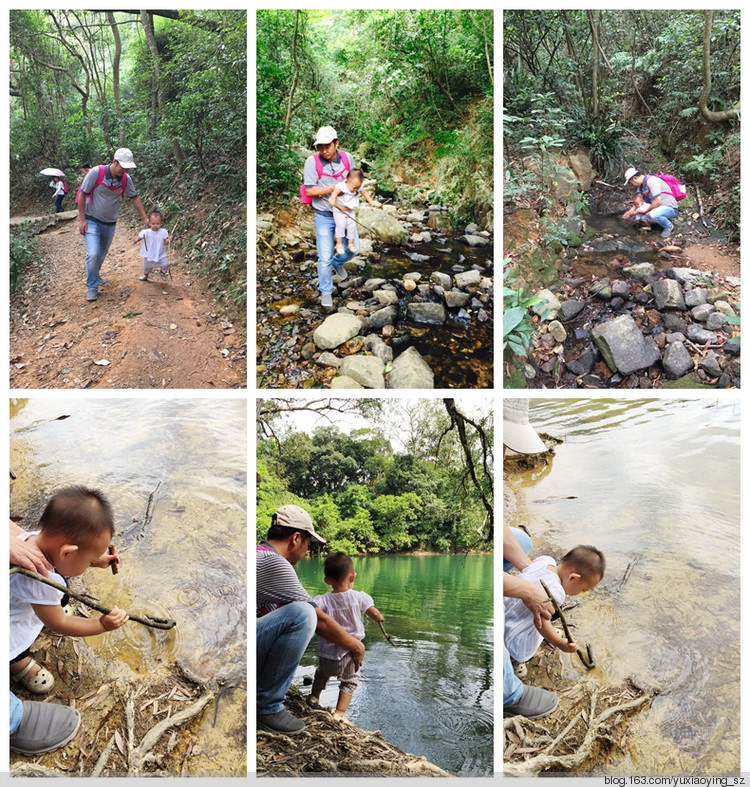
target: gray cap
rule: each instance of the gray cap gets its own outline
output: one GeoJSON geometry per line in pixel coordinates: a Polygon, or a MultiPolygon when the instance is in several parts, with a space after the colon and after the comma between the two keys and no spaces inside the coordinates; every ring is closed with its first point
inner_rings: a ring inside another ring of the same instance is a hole
{"type": "Polygon", "coordinates": [[[272,517],[272,524],[291,528],[302,531],[309,532],[314,539],[321,543],[326,543],[326,540],[320,536],[315,532],[313,522],[309,514],[302,508],[296,505],[290,504],[278,508],[272,517]]]}
{"type": "Polygon", "coordinates": [[[124,168],[127,169],[136,167],[133,158],[133,154],[131,150],[127,148],[120,148],[115,151],[113,158],[124,168]]]}

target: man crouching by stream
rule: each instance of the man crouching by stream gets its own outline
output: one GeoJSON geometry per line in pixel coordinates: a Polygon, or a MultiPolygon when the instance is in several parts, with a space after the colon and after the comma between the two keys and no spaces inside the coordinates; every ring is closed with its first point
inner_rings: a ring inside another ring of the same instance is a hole
{"type": "Polygon", "coordinates": [[[266,538],[256,549],[257,574],[256,581],[256,618],[257,677],[256,696],[258,728],[292,736],[303,731],[306,725],[284,707],[284,701],[295,672],[314,633],[352,652],[356,669],[362,665],[365,649],[363,643],[346,632],[335,620],[318,608],[301,584],[293,568],[306,554],[311,541],[327,542],[315,532],[311,516],[297,505],[280,506],[272,516],[272,522],[266,538]]]}

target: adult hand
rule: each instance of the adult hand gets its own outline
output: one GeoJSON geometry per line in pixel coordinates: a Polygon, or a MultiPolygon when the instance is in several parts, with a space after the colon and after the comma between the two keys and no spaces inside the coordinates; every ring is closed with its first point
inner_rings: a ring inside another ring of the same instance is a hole
{"type": "Polygon", "coordinates": [[[79,232],[81,235],[85,235],[87,227],[87,223],[85,219],[83,219],[79,221],[79,232]]]}
{"type": "Polygon", "coordinates": [[[528,582],[524,583],[527,587],[523,587],[523,594],[519,596],[534,616],[534,623],[537,629],[541,628],[542,618],[547,620],[551,619],[554,608],[551,602],[543,589],[539,585],[528,582]]]}
{"type": "Polygon", "coordinates": [[[358,641],[356,642],[357,647],[352,647],[350,651],[352,654],[355,667],[357,671],[359,670],[363,661],[365,653],[365,648],[362,642],[358,641]]]}
{"type": "Polygon", "coordinates": [[[31,544],[27,541],[23,541],[11,535],[10,540],[10,563],[22,567],[40,574],[45,577],[49,576],[49,570],[51,567],[47,560],[37,546],[31,544]]]}

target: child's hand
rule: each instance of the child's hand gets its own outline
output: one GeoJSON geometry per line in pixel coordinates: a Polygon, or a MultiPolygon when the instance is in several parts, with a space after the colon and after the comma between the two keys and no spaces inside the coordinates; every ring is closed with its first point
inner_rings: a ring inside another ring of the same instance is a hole
{"type": "Polygon", "coordinates": [[[557,646],[562,651],[568,653],[575,653],[579,648],[577,642],[568,642],[566,641],[557,646]]]}
{"type": "Polygon", "coordinates": [[[91,563],[91,567],[105,568],[103,569],[109,568],[112,563],[120,564],[119,552],[118,554],[116,550],[112,553],[107,552],[91,563]]]}
{"type": "Polygon", "coordinates": [[[102,625],[104,631],[112,631],[120,627],[126,623],[129,618],[128,614],[116,606],[106,615],[100,616],[99,621],[102,625]]]}
{"type": "Polygon", "coordinates": [[[143,239],[139,236],[136,236],[134,240],[133,239],[133,244],[137,243],[143,239]]]}

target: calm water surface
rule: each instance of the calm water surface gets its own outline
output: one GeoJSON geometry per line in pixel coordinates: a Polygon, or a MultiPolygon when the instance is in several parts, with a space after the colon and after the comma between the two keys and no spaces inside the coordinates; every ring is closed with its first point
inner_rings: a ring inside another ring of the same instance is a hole
{"type": "Polygon", "coordinates": [[[636,717],[630,729],[626,756],[612,763],[608,773],[678,773],[713,774],[739,770],[740,721],[740,550],[740,412],[738,399],[704,397],[694,400],[531,400],[530,420],[537,429],[564,439],[547,469],[518,475],[506,482],[519,500],[518,520],[526,523],[535,541],[532,556],[548,554],[558,558],[578,543],[592,543],[604,551],[608,564],[605,578],[593,592],[579,597],[583,604],[571,614],[582,639],[592,643],[599,667],[587,674],[575,659],[562,655],[567,679],[615,685],[632,675],[642,683],[663,688],[649,711],[636,717]],[[629,563],[637,558],[627,583],[617,590],[629,563]]]}
{"type": "MultiPolygon", "coordinates": [[[[367,730],[381,730],[386,739],[406,752],[424,756],[444,769],[466,776],[491,775],[493,762],[493,559],[491,555],[452,556],[432,555],[355,558],[356,589],[367,591],[385,617],[385,629],[399,647],[394,649],[384,638],[378,625],[366,617],[365,657],[359,685],[352,698],[348,714],[356,725],[367,730]]],[[[324,594],[329,588],[323,581],[323,559],[313,557],[296,564],[300,580],[311,595],[324,594]]],[[[313,675],[316,662],[314,637],[294,681],[313,675]]],[[[331,680],[321,698],[321,704],[335,706],[339,685],[331,680]]]]}
{"type": "Polygon", "coordinates": [[[23,516],[22,526],[32,528],[52,492],[64,486],[80,483],[101,489],[109,497],[115,512],[116,533],[113,539],[122,559],[118,576],[92,568],[85,574],[85,585],[107,605],[177,620],[176,628],[165,632],[133,623],[100,637],[87,638],[85,644],[107,660],[112,675],[146,680],[163,675],[175,664],[200,683],[218,678],[243,687],[223,695],[216,728],[211,728],[212,713],[207,714],[201,741],[211,760],[203,765],[207,771],[246,769],[244,746],[228,754],[227,735],[245,715],[246,683],[246,404],[240,401],[190,399],[147,401],[119,399],[100,400],[12,400],[10,416],[10,463],[17,476],[11,491],[11,514],[23,516]],[[150,522],[143,521],[151,494],[150,522]]]}

